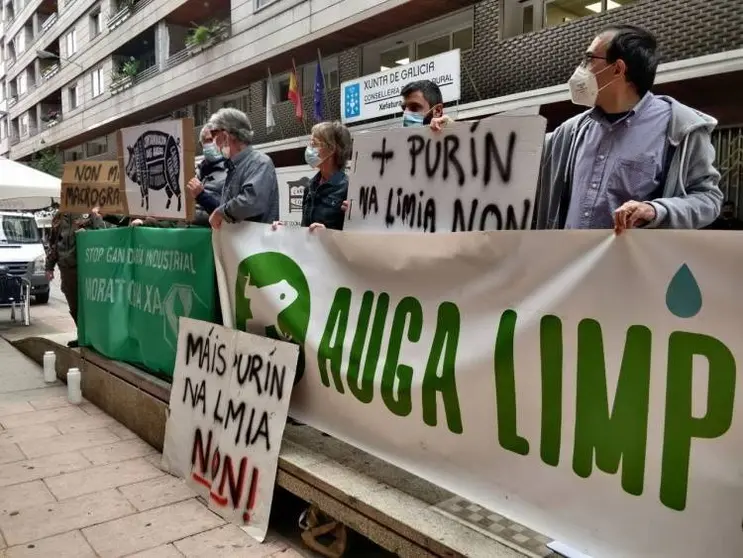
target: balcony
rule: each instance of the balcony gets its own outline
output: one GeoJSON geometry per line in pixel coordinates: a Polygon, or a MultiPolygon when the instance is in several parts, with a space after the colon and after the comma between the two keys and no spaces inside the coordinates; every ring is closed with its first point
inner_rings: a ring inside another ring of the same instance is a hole
{"type": "Polygon", "coordinates": [[[215,0],[209,3],[195,1],[186,3],[166,17],[166,21],[169,37],[169,51],[165,54],[164,69],[169,69],[179,64],[229,38],[231,34],[231,26],[230,17],[231,9],[229,0],[215,0]]]}
{"type": "Polygon", "coordinates": [[[62,94],[61,90],[58,90],[53,93],[41,101],[39,108],[39,113],[40,129],[45,130],[51,128],[59,124],[62,120],[62,94]]]}
{"type": "Polygon", "coordinates": [[[112,30],[118,27],[128,19],[137,11],[152,0],[117,0],[117,9],[109,19],[107,23],[109,30],[112,30]]]}
{"type": "Polygon", "coordinates": [[[40,31],[37,38],[50,29],[57,22],[59,18],[57,10],[57,4],[56,0],[51,0],[43,3],[39,8],[38,13],[39,21],[41,22],[40,27],[40,31]]]}
{"type": "MultiPolygon", "coordinates": [[[[91,68],[98,64],[103,57],[106,61],[104,87],[108,89],[111,61],[110,57],[113,50],[127,42],[134,36],[163,19],[167,14],[162,2],[155,2],[151,0],[139,0],[135,7],[136,16],[127,20],[125,24],[112,33],[106,33],[106,40],[97,42],[93,48],[82,47],[73,58],[75,63],[62,61],[61,68],[45,80],[41,78],[37,90],[33,94],[24,96],[13,110],[14,116],[37,105],[45,95],[54,90],[61,88],[74,79],[79,79],[81,73],[80,66],[91,68]],[[107,52],[101,52],[102,46],[107,52]]],[[[66,29],[73,23],[84,17],[91,10],[92,0],[77,1],[60,3],[59,20],[47,34],[29,51],[22,53],[19,57],[18,64],[26,65],[38,56],[37,51],[54,51],[59,48],[57,36],[60,29],[66,29]]],[[[147,79],[155,70],[145,71],[146,65],[142,63],[138,80],[147,79]]],[[[66,115],[66,123],[70,121],[69,115],[66,115]]],[[[17,70],[9,75],[13,78],[17,70]]],[[[41,67],[38,74],[41,77],[41,67]]],[[[95,99],[99,102],[103,99],[95,99]]]]}
{"type": "Polygon", "coordinates": [[[129,41],[116,50],[112,55],[113,69],[109,88],[112,95],[116,95],[129,88],[156,75],[159,71],[155,49],[156,39],[155,27],[151,27],[129,41]]]}
{"type": "Polygon", "coordinates": [[[10,137],[10,146],[14,146],[20,143],[20,136],[17,132],[13,132],[10,137]]]}
{"type": "Polygon", "coordinates": [[[47,81],[56,75],[60,71],[61,67],[61,62],[54,62],[49,64],[41,64],[41,78],[42,82],[47,81]]]}

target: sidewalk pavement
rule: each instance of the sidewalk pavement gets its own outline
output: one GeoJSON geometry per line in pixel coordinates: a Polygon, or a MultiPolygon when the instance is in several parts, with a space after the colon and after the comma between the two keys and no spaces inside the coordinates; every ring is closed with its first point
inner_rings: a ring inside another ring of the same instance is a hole
{"type": "Polygon", "coordinates": [[[270,530],[264,544],[259,544],[235,525],[228,524],[209,510],[181,481],[160,469],[160,454],[122,425],[88,402],[75,406],[68,404],[65,386],[59,382],[45,385],[41,369],[4,340],[0,340],[0,558],[77,558],[100,557],[176,558],[189,557],[300,558],[314,555],[270,530]]]}

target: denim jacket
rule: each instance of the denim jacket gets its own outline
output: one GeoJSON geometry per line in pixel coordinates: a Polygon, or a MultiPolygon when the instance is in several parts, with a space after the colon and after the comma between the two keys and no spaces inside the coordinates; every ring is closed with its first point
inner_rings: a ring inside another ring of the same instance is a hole
{"type": "Polygon", "coordinates": [[[343,230],[345,214],[341,208],[342,202],[346,200],[348,188],[348,179],[345,171],[339,170],[324,182],[319,172],[314,176],[309,185],[304,189],[301,226],[307,227],[313,223],[323,223],[328,229],[343,230]]]}

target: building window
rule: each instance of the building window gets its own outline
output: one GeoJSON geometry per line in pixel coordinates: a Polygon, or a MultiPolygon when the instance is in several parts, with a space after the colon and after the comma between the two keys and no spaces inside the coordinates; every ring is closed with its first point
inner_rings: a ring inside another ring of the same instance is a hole
{"type": "Polygon", "coordinates": [[[436,38],[425,41],[418,42],[417,47],[417,59],[427,58],[450,50],[450,35],[436,38]]]}
{"type": "MultiPolygon", "coordinates": [[[[271,83],[272,83],[274,100],[277,103],[289,100],[288,99],[290,76],[289,72],[272,76],[271,83]]],[[[269,84],[268,80],[266,80],[265,84],[269,84]]]]}
{"type": "Polygon", "coordinates": [[[71,32],[67,33],[65,37],[66,53],[66,57],[70,57],[76,53],[77,49],[76,31],[74,28],[71,32]]]}
{"type": "Polygon", "coordinates": [[[407,44],[403,46],[399,46],[381,53],[380,56],[380,71],[384,71],[396,66],[405,65],[410,63],[411,57],[410,50],[411,52],[411,45],[407,44]]]}
{"type": "Polygon", "coordinates": [[[29,134],[29,117],[28,113],[24,113],[20,118],[19,123],[20,121],[20,134],[23,138],[29,134]]]}
{"type": "Polygon", "coordinates": [[[27,90],[27,76],[25,70],[17,77],[17,91],[18,96],[24,95],[27,90]]]}
{"type": "Polygon", "coordinates": [[[618,8],[636,1],[637,0],[503,0],[502,33],[504,37],[510,37],[567,23],[586,17],[618,8]]]}
{"type": "MultiPolygon", "coordinates": [[[[338,57],[322,58],[322,65],[325,91],[336,89],[340,86],[338,63],[338,57]]],[[[309,64],[304,65],[301,70],[303,94],[306,96],[314,94],[317,66],[317,61],[309,64]]]]}
{"type": "Polygon", "coordinates": [[[463,52],[473,49],[473,29],[470,25],[456,30],[432,36],[413,42],[397,46],[389,50],[380,53],[379,71],[389,70],[394,67],[408,64],[414,60],[418,60],[438,55],[458,48],[463,52]]]}
{"type": "Polygon", "coordinates": [[[79,100],[78,85],[76,84],[69,87],[69,105],[71,111],[77,108],[79,104],[79,100]]]}
{"type": "Polygon", "coordinates": [[[207,102],[201,102],[194,105],[194,114],[195,126],[202,126],[206,124],[210,116],[210,114],[207,102]]]}
{"type": "Polygon", "coordinates": [[[90,37],[96,37],[102,33],[103,27],[103,23],[102,14],[100,6],[90,13],[90,37]]]}
{"type": "Polygon", "coordinates": [[[416,47],[416,59],[419,60],[447,52],[458,48],[463,51],[471,50],[473,45],[473,30],[471,26],[449,33],[432,38],[418,41],[416,47]]]}
{"type": "Polygon", "coordinates": [[[22,29],[16,36],[14,40],[15,44],[15,53],[19,54],[25,51],[25,43],[26,45],[25,36],[25,29],[22,29]]]}
{"type": "Polygon", "coordinates": [[[95,157],[107,153],[108,149],[107,140],[107,136],[102,136],[85,144],[85,151],[87,157],[95,157]]]}
{"type": "Polygon", "coordinates": [[[257,11],[266,7],[278,1],[279,0],[254,0],[255,10],[256,11],[257,11]]]}
{"type": "Polygon", "coordinates": [[[7,137],[7,120],[3,118],[0,122],[0,140],[5,140],[7,137]]]}
{"type": "Polygon", "coordinates": [[[91,74],[92,93],[92,97],[94,98],[102,94],[104,89],[103,70],[102,68],[96,68],[91,74]]]}

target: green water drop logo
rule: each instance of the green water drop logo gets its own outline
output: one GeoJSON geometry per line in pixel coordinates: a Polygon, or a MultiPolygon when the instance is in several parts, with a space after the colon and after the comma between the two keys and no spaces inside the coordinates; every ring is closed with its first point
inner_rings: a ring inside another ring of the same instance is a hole
{"type": "Polygon", "coordinates": [[[688,266],[684,263],[678,270],[669,283],[666,294],[666,304],[669,311],[676,316],[680,318],[690,318],[695,316],[701,310],[702,304],[702,294],[696,279],[688,266]]]}

